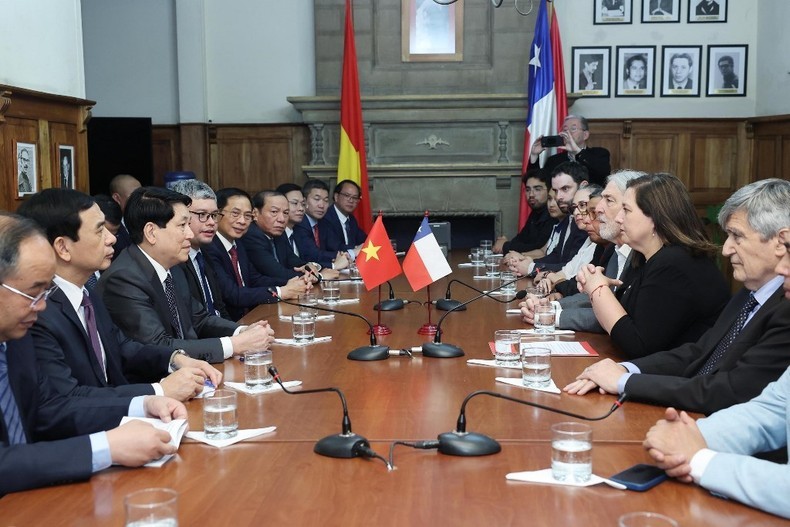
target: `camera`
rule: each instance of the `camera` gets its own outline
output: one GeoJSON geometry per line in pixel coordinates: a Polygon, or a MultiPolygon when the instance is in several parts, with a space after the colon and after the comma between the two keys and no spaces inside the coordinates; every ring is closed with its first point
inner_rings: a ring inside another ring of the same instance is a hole
{"type": "Polygon", "coordinates": [[[541,142],[541,146],[545,148],[560,147],[565,145],[565,139],[559,135],[553,136],[546,136],[542,137],[541,142]]]}

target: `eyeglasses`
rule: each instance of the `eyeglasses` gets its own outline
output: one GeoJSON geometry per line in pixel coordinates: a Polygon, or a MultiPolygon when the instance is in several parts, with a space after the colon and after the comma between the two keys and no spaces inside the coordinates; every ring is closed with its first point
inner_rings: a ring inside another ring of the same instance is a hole
{"type": "Polygon", "coordinates": [[[573,215],[578,215],[584,217],[590,214],[587,208],[589,202],[581,201],[577,204],[572,204],[569,209],[570,213],[573,215]]]}
{"type": "Polygon", "coordinates": [[[0,283],[0,286],[10,291],[28,299],[31,300],[30,309],[35,309],[38,304],[42,301],[46,301],[47,298],[59,288],[56,284],[52,284],[49,288],[34,296],[29,295],[10,286],[4,283],[0,283]]]}
{"type": "Polygon", "coordinates": [[[353,202],[360,201],[361,197],[358,195],[354,195],[343,192],[339,192],[338,194],[342,196],[346,199],[353,202]]]}
{"type": "Polygon", "coordinates": [[[243,216],[245,221],[253,221],[254,217],[253,213],[249,212],[243,213],[236,209],[234,209],[227,213],[220,213],[224,216],[225,214],[229,215],[232,219],[237,220],[243,216]]]}
{"type": "Polygon", "coordinates": [[[225,215],[217,211],[210,213],[206,212],[188,211],[198,217],[197,218],[200,223],[206,223],[209,218],[216,222],[219,219],[225,215]]]}

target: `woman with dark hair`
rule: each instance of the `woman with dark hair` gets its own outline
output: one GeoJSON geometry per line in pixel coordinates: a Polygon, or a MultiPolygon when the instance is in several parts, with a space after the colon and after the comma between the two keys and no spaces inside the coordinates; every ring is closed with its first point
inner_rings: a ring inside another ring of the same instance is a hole
{"type": "Polygon", "coordinates": [[[682,182],[670,174],[647,174],[629,182],[623,200],[623,209],[615,218],[633,251],[632,264],[639,269],[618,302],[609,286],[620,283],[604,276],[602,268],[586,267],[577,275],[580,289],[589,295],[597,319],[626,357],[635,358],[675,347],[683,343],[697,340],[716,320],[721,310],[729,299],[729,292],[722,274],[713,261],[718,248],[711,243],[682,182]]]}

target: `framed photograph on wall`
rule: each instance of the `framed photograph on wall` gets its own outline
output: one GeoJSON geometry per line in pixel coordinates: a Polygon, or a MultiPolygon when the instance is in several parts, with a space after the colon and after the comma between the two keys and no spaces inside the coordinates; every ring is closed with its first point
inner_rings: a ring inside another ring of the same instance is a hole
{"type": "Polygon", "coordinates": [[[642,0],[642,23],[676,23],[680,22],[680,0],[642,0]]]}
{"type": "Polygon", "coordinates": [[[610,97],[610,69],[611,47],[572,47],[572,91],[586,97],[610,97]]]}
{"type": "Polygon", "coordinates": [[[706,96],[746,96],[746,79],[748,59],[748,45],[709,45],[707,52],[707,63],[708,67],[706,96]]]}
{"type": "Polygon", "coordinates": [[[594,0],[594,18],[593,22],[595,25],[606,24],[631,24],[632,20],[633,0],[594,0]]]}
{"type": "Polygon", "coordinates": [[[616,49],[617,65],[615,73],[616,79],[615,97],[651,97],[655,95],[655,68],[656,46],[628,47],[619,45],[616,49]]]}
{"type": "Polygon", "coordinates": [[[33,194],[38,191],[37,166],[36,144],[32,143],[15,142],[15,148],[17,163],[16,177],[18,192],[17,196],[22,197],[26,195],[33,194]]]}
{"type": "Polygon", "coordinates": [[[662,51],[662,74],[661,97],[699,97],[700,89],[702,46],[663,46],[662,51]]]}
{"type": "Polygon", "coordinates": [[[58,145],[58,172],[60,176],[60,188],[75,189],[74,170],[74,147],[69,145],[58,145]]]}
{"type": "Polygon", "coordinates": [[[402,62],[461,62],[463,58],[463,2],[458,2],[448,5],[439,4],[431,0],[401,0],[401,28],[402,62]]]}
{"type": "Polygon", "coordinates": [[[689,0],[688,15],[688,23],[714,23],[718,22],[722,23],[727,22],[727,14],[728,0],[689,0]]]}

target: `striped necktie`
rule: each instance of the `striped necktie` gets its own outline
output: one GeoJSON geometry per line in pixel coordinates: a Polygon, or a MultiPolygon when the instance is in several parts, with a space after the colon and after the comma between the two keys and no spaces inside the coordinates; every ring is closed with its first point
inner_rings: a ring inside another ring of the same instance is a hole
{"type": "Polygon", "coordinates": [[[99,364],[101,369],[104,373],[105,381],[107,377],[106,372],[106,368],[102,351],[92,302],[86,290],[83,290],[83,297],[81,305],[83,307],[86,324],[87,333],[91,344],[92,350],[99,364]]]}
{"type": "Polygon", "coordinates": [[[758,305],[758,301],[754,297],[754,293],[750,293],[749,298],[738,314],[733,324],[728,332],[721,340],[716,347],[714,351],[697,373],[697,375],[705,375],[713,372],[718,364],[725,354],[727,350],[737,337],[741,331],[751,311],[758,305]]]}
{"type": "Polygon", "coordinates": [[[171,274],[169,272],[164,282],[164,288],[169,310],[171,315],[171,322],[177,333],[177,338],[182,339],[184,338],[183,329],[180,321],[180,317],[178,312],[174,282],[171,274]]]}
{"type": "Polygon", "coordinates": [[[10,385],[7,360],[6,343],[0,343],[0,410],[6,426],[9,444],[23,444],[27,442],[18,408],[10,385]]]}
{"type": "Polygon", "coordinates": [[[201,251],[197,251],[195,258],[199,269],[201,283],[208,313],[213,314],[218,314],[215,309],[213,301],[213,296],[207,279],[205,265],[205,258],[201,251]]]}

